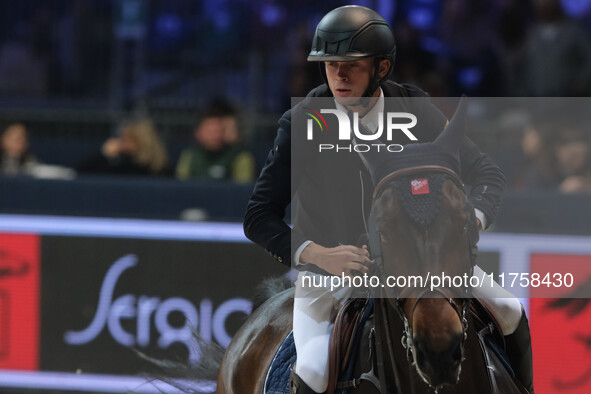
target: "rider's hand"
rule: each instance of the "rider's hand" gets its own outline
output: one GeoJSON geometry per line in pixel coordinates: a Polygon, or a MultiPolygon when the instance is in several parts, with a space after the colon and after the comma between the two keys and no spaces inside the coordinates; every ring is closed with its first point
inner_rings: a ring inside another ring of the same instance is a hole
{"type": "Polygon", "coordinates": [[[303,250],[300,256],[300,261],[303,263],[313,264],[326,271],[331,274],[339,276],[343,274],[347,276],[355,275],[356,271],[362,274],[368,273],[371,263],[368,250],[366,244],[361,248],[350,245],[342,245],[331,248],[327,248],[312,242],[303,250]]]}

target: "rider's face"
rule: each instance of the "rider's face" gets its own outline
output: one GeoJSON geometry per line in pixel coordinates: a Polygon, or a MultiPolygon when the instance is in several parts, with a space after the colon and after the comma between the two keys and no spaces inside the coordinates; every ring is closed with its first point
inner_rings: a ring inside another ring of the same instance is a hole
{"type": "MultiPolygon", "coordinates": [[[[346,106],[358,102],[356,98],[363,97],[375,70],[374,69],[374,58],[365,58],[363,59],[348,61],[333,61],[325,62],[326,73],[328,84],[334,96],[339,103],[346,106]]],[[[385,75],[389,66],[389,60],[383,60],[380,64],[379,77],[385,75]]],[[[379,95],[379,91],[375,91],[373,96],[379,95]]]]}

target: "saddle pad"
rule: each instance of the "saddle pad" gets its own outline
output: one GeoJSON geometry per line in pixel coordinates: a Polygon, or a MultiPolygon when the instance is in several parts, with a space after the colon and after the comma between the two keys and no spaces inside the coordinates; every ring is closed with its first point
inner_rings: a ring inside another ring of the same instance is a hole
{"type": "Polygon", "coordinates": [[[290,332],[282,342],[275,354],[274,357],[269,366],[265,377],[265,381],[263,387],[262,394],[290,394],[290,376],[292,368],[296,360],[296,354],[295,343],[293,337],[293,332],[290,332]]]}

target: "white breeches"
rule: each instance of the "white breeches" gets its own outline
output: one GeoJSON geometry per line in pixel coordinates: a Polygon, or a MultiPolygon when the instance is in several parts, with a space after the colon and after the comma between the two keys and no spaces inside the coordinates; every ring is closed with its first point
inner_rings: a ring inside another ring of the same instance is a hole
{"type": "Polygon", "coordinates": [[[297,362],[295,372],[310,388],[319,393],[326,391],[328,385],[330,338],[333,326],[332,322],[341,305],[349,296],[351,289],[347,288],[331,291],[330,287],[318,287],[302,286],[302,276],[317,276],[322,279],[324,275],[303,271],[298,276],[295,286],[295,291],[293,321],[293,335],[297,353],[297,362]]]}
{"type": "MultiPolygon", "coordinates": [[[[295,293],[293,319],[293,333],[297,354],[297,361],[295,372],[310,388],[319,393],[326,391],[328,383],[330,340],[334,318],[343,302],[351,295],[352,288],[341,288],[337,290],[331,291],[330,286],[324,287],[302,286],[302,277],[307,276],[317,276],[322,278],[323,275],[302,271],[298,276],[295,286],[295,293]]],[[[500,325],[504,335],[509,335],[515,331],[521,318],[521,305],[518,299],[495,282],[495,287],[473,288],[473,295],[486,305],[500,325]]],[[[482,270],[476,265],[473,275],[482,276],[482,270]]]]}
{"type": "MultiPolygon", "coordinates": [[[[476,287],[472,289],[474,297],[479,299],[480,302],[486,306],[499,324],[503,335],[510,335],[516,330],[521,319],[522,314],[520,301],[511,293],[503,288],[496,281],[493,286],[486,286],[476,287]]],[[[474,268],[474,276],[483,277],[483,272],[481,268],[476,265],[474,268]]]]}

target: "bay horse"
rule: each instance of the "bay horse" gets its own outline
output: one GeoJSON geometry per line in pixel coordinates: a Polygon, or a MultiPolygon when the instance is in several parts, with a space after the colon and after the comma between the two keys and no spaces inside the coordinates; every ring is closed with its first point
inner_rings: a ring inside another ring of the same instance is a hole
{"type": "MultiPolygon", "coordinates": [[[[386,287],[375,294],[373,317],[365,325],[351,380],[328,387],[339,387],[333,392],[364,393],[522,393],[502,364],[501,360],[491,349],[490,335],[494,330],[493,326],[472,316],[470,312],[471,299],[469,286],[455,288],[437,286],[426,289],[409,287],[393,289],[386,287]]],[[[468,201],[459,176],[459,148],[465,136],[465,104],[463,99],[451,122],[434,142],[406,145],[403,152],[387,155],[364,156],[364,160],[374,183],[374,198],[368,226],[371,251],[375,260],[374,269],[383,279],[389,276],[422,276],[428,273],[460,276],[471,274],[475,263],[473,251],[478,237],[474,209],[468,201]],[[418,199],[412,194],[413,187],[421,187],[422,182],[430,191],[418,199]]],[[[292,329],[293,289],[288,289],[274,296],[253,312],[236,334],[227,349],[220,368],[217,383],[217,394],[261,394],[266,371],[282,341],[292,329]]]]}

